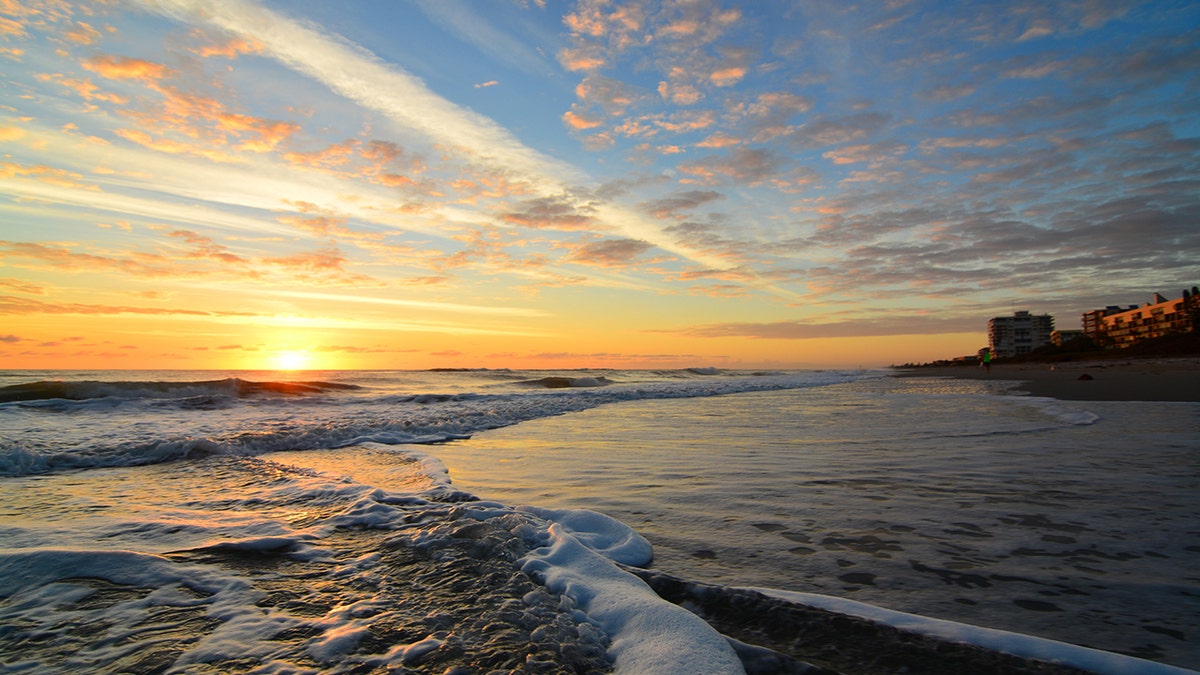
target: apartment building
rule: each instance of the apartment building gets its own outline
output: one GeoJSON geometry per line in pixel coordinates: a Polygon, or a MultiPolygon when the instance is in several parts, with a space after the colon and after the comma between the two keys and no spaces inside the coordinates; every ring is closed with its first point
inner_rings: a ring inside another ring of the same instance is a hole
{"type": "Polygon", "coordinates": [[[1099,343],[1111,347],[1126,347],[1144,339],[1159,337],[1173,333],[1193,331],[1196,313],[1200,308],[1200,297],[1185,290],[1180,298],[1169,300],[1156,292],[1152,301],[1141,306],[1133,305],[1127,307],[1111,306],[1101,310],[1092,310],[1082,315],[1084,333],[1099,343]]]}
{"type": "Polygon", "coordinates": [[[1054,318],[1049,314],[1034,315],[1028,311],[1017,311],[1010,317],[994,317],[988,321],[988,336],[989,348],[993,356],[1001,358],[1017,356],[1028,353],[1051,342],[1051,335],[1054,330],[1054,318]]]}

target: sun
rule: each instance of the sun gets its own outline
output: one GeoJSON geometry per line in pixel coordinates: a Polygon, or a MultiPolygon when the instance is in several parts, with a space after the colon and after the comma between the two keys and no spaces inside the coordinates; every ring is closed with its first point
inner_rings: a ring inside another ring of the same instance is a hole
{"type": "Polygon", "coordinates": [[[276,353],[272,360],[274,365],[277,370],[302,370],[307,368],[311,359],[310,355],[304,351],[289,350],[276,353]]]}

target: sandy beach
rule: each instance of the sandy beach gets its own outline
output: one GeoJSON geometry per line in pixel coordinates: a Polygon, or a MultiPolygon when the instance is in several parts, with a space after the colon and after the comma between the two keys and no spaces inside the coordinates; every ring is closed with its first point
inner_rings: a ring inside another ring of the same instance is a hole
{"type": "Polygon", "coordinates": [[[897,369],[896,377],[950,377],[964,379],[983,379],[1018,382],[1014,389],[1031,395],[1068,400],[1123,401],[1167,401],[1200,402],[1200,356],[1152,359],[1120,359],[1058,363],[994,364],[989,371],[980,366],[935,366],[897,369]]]}

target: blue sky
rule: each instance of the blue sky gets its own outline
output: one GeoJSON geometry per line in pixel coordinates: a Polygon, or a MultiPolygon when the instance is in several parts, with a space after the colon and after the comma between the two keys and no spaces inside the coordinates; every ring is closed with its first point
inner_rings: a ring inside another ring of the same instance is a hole
{"type": "Polygon", "coordinates": [[[1077,328],[1083,310],[1176,294],[1200,281],[1200,87],[1200,4],[1183,2],[560,2],[524,0],[326,3],[211,0],[116,1],[100,3],[0,2],[0,58],[6,64],[0,126],[0,273],[0,361],[6,366],[103,363],[255,368],[286,362],[314,367],[815,365],[882,364],[959,355],[983,346],[987,318],[1020,309],[1054,313],[1061,328],[1077,328]]]}

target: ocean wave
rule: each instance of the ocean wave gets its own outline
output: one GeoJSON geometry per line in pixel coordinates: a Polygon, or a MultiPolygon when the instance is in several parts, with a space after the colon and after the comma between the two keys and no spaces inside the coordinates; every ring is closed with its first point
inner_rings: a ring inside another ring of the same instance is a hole
{"type": "Polygon", "coordinates": [[[613,381],[603,376],[595,377],[580,377],[549,376],[538,379],[518,382],[520,385],[550,389],[599,387],[611,385],[613,381]]]}
{"type": "Polygon", "coordinates": [[[225,396],[239,398],[271,394],[293,396],[328,393],[361,389],[358,385],[318,381],[251,381],[238,378],[227,378],[222,380],[177,382],[165,381],[41,381],[0,387],[0,403],[25,402],[59,399],[77,401],[106,398],[111,399],[193,399],[202,400],[216,396],[225,396]]]}
{"type": "Polygon", "coordinates": [[[42,398],[0,405],[6,424],[0,432],[0,476],[18,476],[74,469],[148,465],[206,455],[254,456],[281,451],[337,448],[366,443],[431,444],[468,438],[478,432],[618,402],[655,399],[688,398],[827,385],[857,378],[855,374],[805,374],[776,377],[729,377],[623,383],[600,376],[565,377],[566,387],[550,377],[494,394],[487,385],[475,392],[402,394],[372,388],[352,397],[312,396],[311,392],[336,392],[360,387],[326,382],[264,383],[233,379],[205,382],[36,383],[43,387],[25,386],[34,395],[49,397],[69,394],[99,398],[42,398]],[[48,425],[43,413],[66,413],[72,421],[48,425]],[[221,390],[237,392],[244,398],[215,394],[221,390]],[[286,392],[285,396],[252,394],[265,391],[286,392]],[[62,392],[59,384],[74,386],[75,392],[62,392]],[[292,401],[312,402],[297,408],[292,401]],[[131,398],[153,394],[158,398],[131,398]]]}

